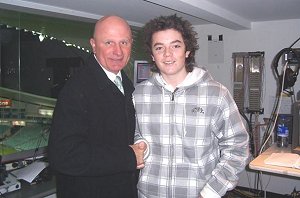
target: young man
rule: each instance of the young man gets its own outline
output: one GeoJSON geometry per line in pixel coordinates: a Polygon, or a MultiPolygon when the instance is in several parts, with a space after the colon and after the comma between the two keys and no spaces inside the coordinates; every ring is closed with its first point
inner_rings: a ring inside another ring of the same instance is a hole
{"type": "Polygon", "coordinates": [[[136,180],[137,166],[143,168],[143,154],[146,146],[142,143],[133,146],[135,124],[135,112],[132,100],[132,93],[134,88],[131,82],[122,70],[126,65],[130,57],[132,44],[132,36],[130,28],[125,20],[117,16],[105,16],[96,23],[93,36],[90,40],[93,52],[80,71],[67,81],[66,85],[60,93],[56,105],[49,139],[48,154],[50,165],[56,173],[57,197],[62,198],[133,198],[137,197],[136,180]],[[122,79],[123,89],[123,94],[113,82],[118,77],[122,79]]]}
{"type": "Polygon", "coordinates": [[[184,197],[195,198],[218,198],[222,196],[229,190],[234,188],[237,184],[239,173],[244,170],[249,155],[248,146],[248,135],[236,105],[228,90],[221,84],[213,79],[206,70],[195,65],[195,52],[198,48],[196,33],[189,22],[175,15],[162,16],[149,21],[144,28],[146,47],[154,62],[153,76],[135,87],[134,96],[137,119],[136,134],[135,141],[145,139],[149,145],[150,154],[145,163],[145,167],[141,171],[138,187],[140,198],[160,198],[165,197],[180,198],[184,197]]]}

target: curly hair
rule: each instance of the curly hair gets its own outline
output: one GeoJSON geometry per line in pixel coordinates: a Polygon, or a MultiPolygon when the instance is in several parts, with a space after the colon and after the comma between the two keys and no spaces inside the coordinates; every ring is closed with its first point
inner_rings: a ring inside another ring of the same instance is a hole
{"type": "MultiPolygon", "coordinates": [[[[185,66],[187,71],[190,72],[192,71],[194,66],[195,66],[195,53],[199,48],[198,44],[197,43],[197,32],[193,30],[192,24],[188,21],[183,19],[175,14],[173,15],[165,16],[161,16],[153,19],[146,23],[144,27],[143,28],[145,47],[148,54],[152,54],[151,46],[152,44],[152,37],[154,33],[170,29],[173,29],[179,32],[182,36],[186,47],[186,51],[190,51],[189,55],[186,59],[186,64],[185,66]]],[[[154,64],[152,68],[150,69],[154,72],[159,72],[159,70],[155,64],[154,64]]]]}

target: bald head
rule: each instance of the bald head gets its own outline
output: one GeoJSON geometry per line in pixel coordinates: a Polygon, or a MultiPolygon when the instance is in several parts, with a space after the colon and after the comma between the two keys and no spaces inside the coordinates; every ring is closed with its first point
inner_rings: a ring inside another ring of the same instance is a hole
{"type": "Polygon", "coordinates": [[[96,22],[93,35],[93,38],[90,39],[90,43],[92,47],[93,51],[98,61],[103,67],[109,71],[114,73],[118,73],[121,69],[125,67],[128,62],[130,58],[132,43],[132,34],[131,29],[128,23],[122,18],[118,16],[105,16],[96,22]]]}
{"type": "Polygon", "coordinates": [[[106,28],[108,26],[113,26],[113,25],[118,27],[118,26],[122,27],[126,29],[130,32],[130,36],[132,37],[131,29],[127,21],[120,17],[115,15],[108,15],[110,16],[105,16],[98,20],[95,25],[94,30],[93,37],[95,38],[96,35],[98,31],[99,31],[103,28],[106,28]]]}

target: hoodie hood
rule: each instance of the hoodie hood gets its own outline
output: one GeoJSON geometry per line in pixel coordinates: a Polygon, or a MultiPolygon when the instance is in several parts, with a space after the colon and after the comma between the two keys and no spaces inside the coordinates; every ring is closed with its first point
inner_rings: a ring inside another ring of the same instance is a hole
{"type": "MultiPolygon", "coordinates": [[[[175,87],[179,89],[182,88],[184,89],[187,88],[196,84],[200,84],[205,83],[209,81],[213,80],[211,76],[207,71],[205,68],[195,67],[194,67],[193,71],[188,73],[188,74],[185,79],[175,87]]],[[[153,83],[163,87],[171,92],[175,91],[174,90],[174,88],[166,83],[166,82],[159,73],[154,73],[152,79],[148,79],[151,81],[153,81],[153,83]]]]}

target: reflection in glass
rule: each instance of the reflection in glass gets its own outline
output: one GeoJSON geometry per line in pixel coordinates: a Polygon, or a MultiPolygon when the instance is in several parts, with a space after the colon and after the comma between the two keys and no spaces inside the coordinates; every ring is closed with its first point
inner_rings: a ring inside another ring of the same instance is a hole
{"type": "Polygon", "coordinates": [[[84,50],[68,45],[62,41],[46,35],[39,34],[33,31],[16,27],[6,24],[1,24],[0,27],[0,142],[0,147],[1,163],[7,163],[28,159],[32,160],[41,155],[45,155],[47,145],[53,111],[58,94],[66,82],[83,64],[83,62],[89,54],[88,50],[84,50]]]}

